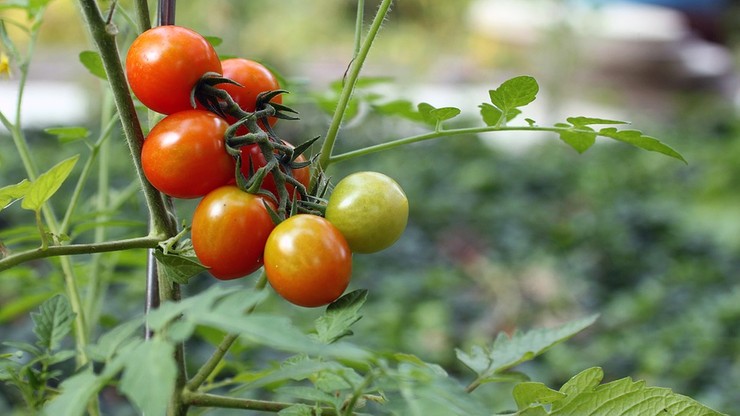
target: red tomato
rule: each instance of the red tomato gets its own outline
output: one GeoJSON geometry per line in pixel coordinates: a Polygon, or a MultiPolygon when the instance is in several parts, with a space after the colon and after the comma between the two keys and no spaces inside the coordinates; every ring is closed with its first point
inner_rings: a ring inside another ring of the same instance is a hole
{"type": "Polygon", "coordinates": [[[144,142],[141,157],[144,174],[153,186],[165,194],[179,198],[193,198],[200,197],[233,179],[235,172],[235,161],[225,150],[224,134],[229,125],[226,121],[212,113],[202,110],[187,110],[167,116],[154,126],[144,142]]]}
{"type": "Polygon", "coordinates": [[[316,307],[328,304],[340,297],[346,289],[350,281],[352,266],[351,252],[346,241],[340,232],[328,221],[322,217],[306,214],[299,214],[288,218],[277,226],[270,235],[265,246],[264,259],[265,270],[268,280],[275,291],[289,302],[306,307],[316,307]]]}
{"type": "Polygon", "coordinates": [[[184,27],[168,25],[155,27],[143,33],[136,38],[128,50],[126,61],[126,70],[128,81],[135,96],[147,107],[160,113],[169,114],[192,108],[190,100],[191,91],[201,77],[208,72],[222,73],[221,63],[216,52],[210,43],[201,35],[184,27]]]}
{"type": "MultiPolygon", "coordinates": [[[[244,111],[251,112],[255,112],[257,96],[261,93],[267,91],[281,89],[276,77],[265,67],[261,64],[251,60],[240,58],[225,59],[221,63],[223,70],[223,76],[239,83],[242,87],[230,84],[219,84],[218,88],[225,90],[244,111]]],[[[272,101],[279,104],[282,103],[282,96],[278,95],[272,101]]],[[[269,118],[270,125],[274,125],[278,119],[274,117],[269,118]]],[[[232,118],[227,120],[232,124],[237,120],[232,118]]],[[[245,128],[245,130],[239,134],[247,133],[245,128]]]]}
{"type": "MultiPolygon", "coordinates": [[[[249,166],[250,160],[254,171],[266,165],[267,161],[258,145],[254,144],[241,147],[240,149],[242,160],[241,172],[247,177],[249,177],[249,166]]],[[[310,182],[310,167],[306,166],[302,168],[292,170],[292,176],[307,188],[310,182]]],[[[263,179],[262,188],[270,192],[277,197],[278,195],[277,187],[272,172],[263,179]]],[[[295,186],[286,183],[286,188],[292,199],[293,198],[295,186]]],[[[306,161],[305,155],[300,155],[296,158],[296,162],[301,163],[306,161]]],[[[294,147],[286,142],[282,142],[290,147],[294,147]]]]}
{"type": "Polygon", "coordinates": [[[275,226],[264,204],[269,202],[259,196],[244,192],[234,186],[223,186],[211,192],[204,197],[195,209],[192,222],[191,237],[196,255],[202,264],[208,267],[211,274],[218,279],[227,280],[245,276],[261,268],[264,248],[269,235],[275,226]]]}

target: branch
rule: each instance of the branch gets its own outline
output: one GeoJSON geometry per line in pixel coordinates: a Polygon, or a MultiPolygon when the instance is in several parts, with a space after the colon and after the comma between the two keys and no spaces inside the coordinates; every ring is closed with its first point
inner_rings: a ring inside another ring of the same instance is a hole
{"type": "Polygon", "coordinates": [[[50,246],[45,249],[39,248],[10,255],[0,260],[0,271],[6,270],[21,263],[44,258],[60,256],[88,254],[135,249],[154,248],[164,239],[160,236],[148,236],[114,241],[87,244],[57,245],[50,246]]]}
{"type": "MultiPolygon", "coordinates": [[[[199,407],[210,407],[253,410],[267,412],[279,412],[297,404],[293,403],[259,400],[252,399],[236,398],[205,393],[197,393],[185,390],[182,395],[182,399],[187,405],[199,407]]],[[[323,407],[317,412],[312,410],[312,414],[326,416],[335,416],[339,415],[333,408],[323,407]]]]}

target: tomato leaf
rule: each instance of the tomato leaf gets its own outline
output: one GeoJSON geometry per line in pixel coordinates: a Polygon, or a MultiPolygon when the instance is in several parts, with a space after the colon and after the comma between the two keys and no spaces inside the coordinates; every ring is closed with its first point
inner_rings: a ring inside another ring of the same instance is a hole
{"type": "Polygon", "coordinates": [[[16,184],[6,186],[0,189],[0,211],[1,211],[17,200],[23,198],[27,192],[31,184],[28,180],[25,179],[20,182],[16,184]]]}
{"type": "MultiPolygon", "coordinates": [[[[534,101],[539,90],[539,86],[536,80],[530,76],[519,76],[503,82],[497,89],[489,90],[489,95],[493,106],[500,111],[500,116],[494,124],[488,124],[493,114],[489,114],[486,123],[489,125],[501,126],[513,118],[520,113],[519,107],[522,107],[534,101]]],[[[486,111],[491,112],[488,108],[486,111]]]]}
{"type": "Polygon", "coordinates": [[[351,292],[339,298],[328,306],[324,315],[320,317],[316,320],[316,335],[319,341],[329,344],[334,342],[346,336],[354,334],[349,328],[363,317],[358,312],[367,299],[367,290],[362,289],[351,292]]]}
{"type": "Polygon", "coordinates": [[[474,346],[469,354],[458,349],[456,351],[457,358],[469,368],[478,374],[479,379],[487,379],[496,374],[502,372],[542,354],[554,346],[572,337],[595,322],[599,315],[594,315],[566,323],[558,327],[549,329],[536,329],[524,333],[517,331],[511,337],[501,332],[491,346],[482,347],[474,346]]]}
{"type": "Polygon", "coordinates": [[[401,117],[410,120],[417,122],[423,121],[422,116],[411,101],[399,99],[401,100],[395,100],[381,104],[374,104],[373,109],[380,114],[385,115],[401,117]]]}
{"type": "Polygon", "coordinates": [[[575,149],[577,152],[582,153],[589,149],[595,142],[597,136],[596,132],[589,128],[584,126],[579,128],[578,130],[573,129],[561,130],[559,134],[560,139],[575,149]]]}
{"type": "Polygon", "coordinates": [[[423,121],[431,125],[438,126],[444,121],[454,118],[461,113],[460,109],[453,107],[447,107],[437,108],[428,103],[422,102],[417,107],[423,121]]]}
{"type": "Polygon", "coordinates": [[[102,59],[98,52],[92,51],[82,51],[79,55],[79,59],[83,66],[93,75],[103,80],[107,80],[107,75],[104,68],[103,64],[102,59]]]}
{"type": "Polygon", "coordinates": [[[56,295],[40,305],[38,312],[31,313],[31,317],[34,323],[33,331],[37,337],[37,344],[45,350],[50,351],[56,349],[63,338],[68,334],[71,329],[75,315],[72,311],[71,307],[67,298],[61,295],[56,295]]]}
{"type": "Polygon", "coordinates": [[[534,406],[538,406],[545,404],[551,404],[568,396],[565,394],[549,388],[545,384],[537,382],[522,382],[515,385],[513,391],[513,396],[519,410],[522,410],[534,406]]]}
{"type": "Polygon", "coordinates": [[[655,138],[645,135],[640,130],[618,130],[613,127],[600,129],[598,134],[602,136],[634,145],[645,150],[661,153],[677,159],[687,163],[683,156],[667,145],[666,145],[655,138]]]}
{"type": "Polygon", "coordinates": [[[204,36],[204,37],[214,48],[219,46],[223,43],[223,39],[219,37],[215,36],[204,36]]]}
{"type": "Polygon", "coordinates": [[[595,367],[583,371],[564,384],[559,392],[564,396],[556,400],[552,400],[555,396],[552,390],[539,388],[542,399],[529,395],[527,401],[539,400],[543,403],[551,404],[551,410],[547,415],[557,416],[591,414],[606,414],[616,416],[671,415],[692,416],[722,416],[723,414],[704,406],[690,398],[673,392],[668,388],[647,387],[644,381],[634,381],[630,378],[624,378],[605,384],[600,384],[604,376],[603,369],[595,367]]]}
{"type": "Polygon", "coordinates": [[[87,128],[81,127],[55,127],[53,128],[48,128],[44,129],[45,132],[56,136],[60,142],[65,143],[71,142],[84,139],[89,136],[90,132],[87,128]]]}
{"type": "Polygon", "coordinates": [[[575,126],[601,125],[611,125],[630,124],[629,122],[616,120],[597,118],[578,116],[580,117],[571,117],[567,118],[568,122],[575,126]]]}
{"type": "Polygon", "coordinates": [[[155,250],[154,255],[161,266],[160,271],[164,277],[174,282],[181,284],[187,284],[189,279],[208,269],[197,259],[194,253],[190,254],[187,252],[169,253],[165,253],[159,250],[155,250]]]}
{"type": "Polygon", "coordinates": [[[81,416],[87,413],[85,411],[90,399],[99,391],[103,382],[93,371],[92,366],[88,366],[79,373],[68,378],[61,383],[59,387],[61,394],[57,395],[51,401],[47,403],[44,409],[43,415],[66,416],[81,416]]]}
{"type": "Polygon", "coordinates": [[[22,202],[22,208],[34,211],[39,211],[44,203],[53,196],[70,174],[76,163],[79,158],[78,154],[59,163],[44,173],[39,176],[36,180],[32,182],[22,202]]]}
{"type": "Polygon", "coordinates": [[[171,395],[174,390],[177,368],[174,359],[174,346],[157,337],[145,342],[140,343],[130,354],[136,360],[129,360],[121,377],[120,386],[121,391],[140,409],[143,414],[152,415],[162,415],[166,414],[168,403],[171,395]]]}

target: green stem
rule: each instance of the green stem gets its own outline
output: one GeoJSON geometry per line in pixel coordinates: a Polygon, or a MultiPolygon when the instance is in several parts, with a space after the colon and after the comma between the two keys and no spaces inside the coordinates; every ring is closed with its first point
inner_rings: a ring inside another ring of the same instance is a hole
{"type": "Polygon", "coordinates": [[[362,33],[364,18],[364,0],[357,0],[357,10],[355,30],[355,36],[354,51],[353,58],[356,58],[359,53],[361,47],[362,37],[362,33]]]}
{"type": "Polygon", "coordinates": [[[65,235],[69,229],[71,219],[77,205],[82,194],[83,189],[92,171],[92,168],[96,160],[101,146],[111,134],[113,128],[118,120],[108,113],[108,121],[95,144],[91,147],[91,152],[87,159],[79,176],[66,210],[65,215],[59,228],[58,232],[65,235]]]}
{"type": "Polygon", "coordinates": [[[142,187],[152,223],[153,230],[158,233],[165,233],[171,236],[176,234],[176,224],[170,217],[161,194],[146,180],[141,165],[141,151],[143,144],[144,136],[128,86],[115,40],[115,35],[107,30],[106,23],[95,0],[78,0],[86,25],[99,52],[107,75],[114,99],[133,161],[135,170],[142,187]]]}
{"type": "Polygon", "coordinates": [[[389,10],[392,0],[383,0],[374,18],[367,35],[362,43],[359,51],[352,61],[350,65],[338,103],[328,130],[321,150],[318,162],[320,170],[325,171],[332,161],[331,156],[337,136],[356,84],[363,65],[380,28],[389,10]]]}
{"type": "Polygon", "coordinates": [[[507,131],[535,131],[560,133],[566,131],[578,133],[593,134],[593,130],[576,129],[565,127],[516,126],[508,126],[502,127],[488,126],[476,127],[446,130],[441,130],[389,141],[336,155],[331,156],[329,163],[335,163],[386,150],[413,143],[445,137],[470,134],[471,135],[483,133],[507,131]]]}
{"type": "Polygon", "coordinates": [[[156,235],[141,237],[97,243],[64,245],[54,245],[50,246],[45,249],[39,248],[10,255],[0,260],[0,271],[6,270],[19,264],[26,262],[45,258],[62,256],[61,260],[65,260],[63,256],[89,254],[134,249],[151,248],[155,247],[163,240],[162,236],[156,235]]]}
{"type": "MultiPolygon", "coordinates": [[[[110,162],[111,158],[110,141],[102,139],[110,135],[110,131],[104,131],[101,135],[97,145],[98,150],[97,189],[95,203],[97,213],[95,219],[98,224],[95,229],[94,238],[94,243],[103,243],[107,237],[107,228],[101,224],[110,218],[109,212],[110,186],[110,162]]],[[[105,281],[102,277],[103,270],[102,263],[104,257],[102,253],[97,253],[91,258],[90,279],[88,283],[87,296],[85,300],[85,309],[89,327],[88,332],[92,331],[92,322],[97,322],[100,314],[100,306],[105,294],[105,281]]],[[[110,119],[109,125],[113,126],[116,120],[113,116],[114,108],[111,95],[107,89],[103,99],[103,106],[101,114],[101,125],[110,119]]]]}
{"type": "MultiPolygon", "coordinates": [[[[8,120],[3,117],[3,122],[9,129],[15,146],[17,150],[29,180],[34,181],[38,176],[38,170],[32,157],[29,145],[22,131],[21,118],[21,108],[28,75],[28,71],[38,37],[38,30],[32,30],[31,33],[26,56],[20,66],[21,72],[19,83],[19,90],[16,102],[16,114],[15,123],[9,126],[8,120]]],[[[77,356],[77,365],[81,367],[89,362],[86,349],[88,338],[86,319],[81,303],[77,282],[71,260],[63,257],[60,262],[66,289],[72,309],[75,314],[75,337],[77,356]]],[[[51,234],[58,234],[59,223],[50,203],[46,202],[42,207],[41,212],[51,234]]],[[[41,13],[35,17],[41,20],[41,13]]],[[[17,53],[16,57],[21,58],[17,53]]]]}
{"type": "MultiPolygon", "coordinates": [[[[212,355],[184,387],[191,392],[197,390],[208,378],[213,372],[233,344],[238,338],[238,334],[226,334],[212,355]]],[[[255,290],[262,290],[266,287],[267,283],[266,275],[263,269],[255,285],[255,290]]],[[[244,314],[249,314],[253,312],[256,306],[256,305],[248,309],[244,314]]]]}
{"type": "MultiPolygon", "coordinates": [[[[205,393],[199,393],[186,390],[182,395],[182,399],[187,405],[199,407],[205,407],[226,408],[251,410],[276,413],[295,405],[296,403],[269,401],[229,397],[205,393]]],[[[318,412],[312,412],[312,414],[319,414],[323,416],[334,416],[339,415],[334,409],[324,407],[318,412]]]]}
{"type": "Polygon", "coordinates": [[[139,33],[143,32],[151,28],[151,22],[149,12],[149,8],[147,0],[135,0],[134,3],[135,14],[137,20],[139,33]]]}

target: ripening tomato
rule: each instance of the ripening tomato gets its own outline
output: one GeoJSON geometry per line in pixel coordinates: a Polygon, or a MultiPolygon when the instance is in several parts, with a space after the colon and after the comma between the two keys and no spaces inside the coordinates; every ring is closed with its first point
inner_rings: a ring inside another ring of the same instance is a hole
{"type": "Polygon", "coordinates": [[[192,90],[200,78],[205,74],[211,72],[222,74],[221,62],[213,46],[202,36],[196,32],[180,26],[167,25],[152,28],[139,35],[131,45],[127,53],[126,64],[126,72],[129,84],[134,94],[145,106],[159,113],[170,114],[192,108],[190,99],[192,90]]]}
{"type": "MultiPolygon", "coordinates": [[[[247,177],[249,177],[249,165],[251,161],[253,171],[265,166],[267,162],[261,150],[257,144],[240,147],[242,161],[241,172],[247,177]]],[[[307,189],[310,182],[310,166],[304,167],[292,170],[293,177],[307,189]]],[[[270,192],[277,197],[278,193],[272,172],[263,179],[262,188],[270,192]]],[[[286,184],[286,190],[292,199],[295,191],[295,186],[290,184],[286,184]]],[[[297,157],[295,161],[299,163],[307,162],[303,154],[297,157]]],[[[294,147],[290,144],[284,141],[283,143],[290,147],[294,147]]]]}
{"type": "Polygon", "coordinates": [[[245,192],[234,186],[227,185],[216,189],[205,196],[196,207],[192,222],[191,237],[194,250],[200,262],[209,268],[209,272],[215,277],[222,280],[234,279],[248,275],[261,267],[264,248],[269,235],[275,226],[265,204],[270,204],[274,210],[274,205],[262,197],[245,192]]]}
{"type": "Polygon", "coordinates": [[[387,248],[400,238],[406,226],[408,218],[408,200],[402,189],[394,180],[383,174],[375,172],[357,172],[342,179],[333,190],[326,207],[325,217],[341,231],[353,252],[364,253],[373,253],[387,248]]]}
{"type": "MultiPolygon", "coordinates": [[[[257,96],[263,92],[280,89],[279,82],[272,72],[263,65],[254,61],[242,58],[232,58],[221,61],[223,76],[232,80],[240,84],[241,86],[230,84],[219,84],[218,88],[226,90],[243,111],[254,112],[256,108],[256,104],[257,96]]],[[[278,95],[272,101],[279,104],[282,103],[282,96],[278,95]]],[[[274,125],[278,119],[270,116],[269,121],[270,125],[274,125]]],[[[228,121],[232,124],[237,120],[229,117],[228,121]]],[[[240,134],[246,133],[246,129],[244,129],[240,134]]]]}
{"type": "Polygon", "coordinates": [[[322,217],[308,214],[299,214],[290,217],[276,226],[267,241],[264,254],[264,265],[268,280],[275,291],[289,302],[306,307],[317,307],[331,303],[342,295],[350,281],[352,265],[351,252],[344,237],[332,224],[322,217]]]}
{"type": "Polygon", "coordinates": [[[187,110],[167,116],[153,127],[144,142],[141,155],[142,167],[145,175],[152,185],[160,191],[173,197],[182,198],[193,198],[200,197],[218,187],[226,184],[233,179],[235,171],[235,162],[233,157],[228,154],[225,148],[224,135],[229,123],[212,113],[202,110],[187,110]]]}

